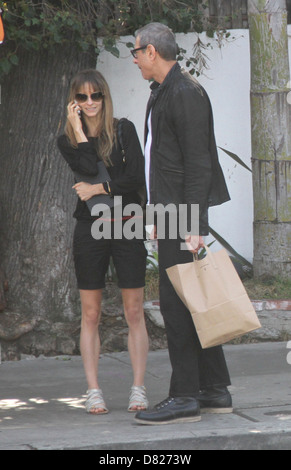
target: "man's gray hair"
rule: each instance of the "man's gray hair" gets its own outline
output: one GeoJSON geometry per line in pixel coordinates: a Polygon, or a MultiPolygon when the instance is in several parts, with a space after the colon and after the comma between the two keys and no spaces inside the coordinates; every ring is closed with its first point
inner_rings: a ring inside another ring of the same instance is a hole
{"type": "Polygon", "coordinates": [[[140,41],[140,46],[146,46],[149,44],[153,45],[159,54],[163,59],[167,61],[176,60],[176,57],[179,51],[174,34],[170,28],[163,24],[157,22],[153,22],[148,24],[141,28],[137,30],[135,34],[136,38],[139,37],[140,41]]]}

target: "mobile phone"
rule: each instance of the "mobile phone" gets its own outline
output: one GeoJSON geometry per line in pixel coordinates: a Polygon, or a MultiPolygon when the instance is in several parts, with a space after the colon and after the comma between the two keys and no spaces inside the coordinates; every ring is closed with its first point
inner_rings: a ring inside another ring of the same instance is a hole
{"type": "MultiPolygon", "coordinates": [[[[77,110],[78,115],[81,116],[81,111],[79,107],[77,110]]],[[[77,102],[78,101],[74,100],[74,103],[77,104],[77,102]]]]}

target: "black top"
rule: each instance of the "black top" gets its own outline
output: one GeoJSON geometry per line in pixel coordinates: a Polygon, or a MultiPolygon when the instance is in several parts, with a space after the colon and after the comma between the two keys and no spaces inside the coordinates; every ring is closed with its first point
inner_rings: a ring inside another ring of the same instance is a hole
{"type": "Polygon", "coordinates": [[[192,204],[199,204],[199,215],[200,235],[208,235],[208,207],[221,204],[230,199],[223,174],[218,160],[211,103],[205,90],[198,82],[194,81],[190,74],[182,71],[177,62],[169,72],[162,84],[154,82],[151,86],[152,91],[147,110],[145,136],[147,136],[147,118],[151,109],[152,139],[151,150],[150,185],[150,202],[154,204],[161,203],[165,206],[170,203],[191,205],[192,204]]]}
{"type": "MultiPolygon", "coordinates": [[[[125,161],[124,161],[121,147],[119,143],[114,144],[110,158],[113,165],[106,168],[111,178],[110,184],[111,194],[113,196],[121,195],[123,208],[126,204],[135,203],[140,203],[140,199],[137,193],[145,184],[144,159],[140,144],[134,124],[127,119],[123,119],[122,135],[125,154],[125,161]]],[[[66,135],[60,135],[57,140],[59,150],[71,169],[85,175],[89,175],[93,176],[98,174],[98,169],[96,163],[102,159],[98,154],[94,142],[97,138],[88,138],[88,142],[79,143],[77,148],[72,147],[66,135]]],[[[74,217],[79,220],[91,220],[92,217],[85,201],[82,201],[78,198],[76,209],[74,213],[74,217]]]]}

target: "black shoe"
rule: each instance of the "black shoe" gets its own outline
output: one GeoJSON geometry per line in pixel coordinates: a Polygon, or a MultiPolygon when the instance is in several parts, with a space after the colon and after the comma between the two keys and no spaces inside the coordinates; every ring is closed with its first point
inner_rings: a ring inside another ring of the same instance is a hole
{"type": "Polygon", "coordinates": [[[172,398],[170,397],[158,404],[153,409],[140,411],[135,415],[135,419],[138,423],[155,425],[162,424],[192,422],[201,421],[199,402],[193,397],[180,397],[172,398]]]}
{"type": "Polygon", "coordinates": [[[232,399],[230,394],[226,387],[212,387],[214,388],[202,390],[197,397],[201,409],[201,413],[229,413],[233,411],[232,403],[232,399]]]}

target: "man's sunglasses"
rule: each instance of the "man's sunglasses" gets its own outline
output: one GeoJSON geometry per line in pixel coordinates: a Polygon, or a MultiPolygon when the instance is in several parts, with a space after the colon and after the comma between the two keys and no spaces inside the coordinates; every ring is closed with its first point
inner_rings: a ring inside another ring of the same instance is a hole
{"type": "Polygon", "coordinates": [[[137,58],[137,51],[145,49],[149,46],[147,44],[146,46],[138,47],[140,48],[133,49],[130,51],[132,55],[136,60],[137,58]]]}
{"type": "MultiPolygon", "coordinates": [[[[95,92],[90,95],[91,100],[95,102],[98,102],[102,100],[104,96],[102,92],[95,92]]],[[[85,94],[79,93],[78,92],[75,96],[76,101],[81,102],[79,103],[84,103],[88,100],[89,96],[85,94]]]]}

